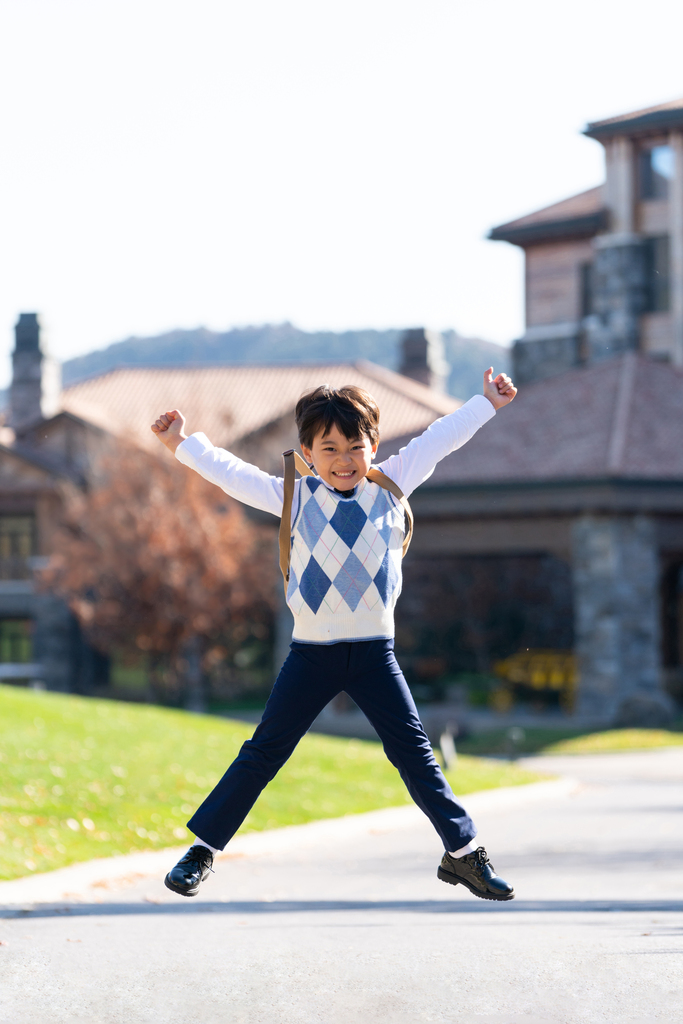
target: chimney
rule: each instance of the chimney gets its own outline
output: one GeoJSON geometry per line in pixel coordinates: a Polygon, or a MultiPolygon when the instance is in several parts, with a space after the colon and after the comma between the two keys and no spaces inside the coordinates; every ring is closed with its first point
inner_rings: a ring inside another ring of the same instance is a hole
{"type": "Polygon", "coordinates": [[[41,347],[39,321],[36,313],[21,313],[15,328],[15,348],[12,355],[13,373],[10,391],[10,426],[16,430],[42,419],[51,417],[59,410],[61,390],[61,368],[59,363],[49,357],[41,347]]]}
{"type": "Polygon", "coordinates": [[[415,328],[405,331],[401,341],[401,363],[398,372],[441,392],[445,391],[450,367],[446,361],[443,339],[440,333],[422,328],[415,328]]]}

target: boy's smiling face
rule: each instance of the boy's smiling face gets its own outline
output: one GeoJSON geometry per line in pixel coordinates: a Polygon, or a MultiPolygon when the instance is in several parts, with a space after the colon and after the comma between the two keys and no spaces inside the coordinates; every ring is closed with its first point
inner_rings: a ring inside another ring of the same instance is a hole
{"type": "Polygon", "coordinates": [[[326,435],[319,434],[315,436],[312,447],[308,448],[302,445],[302,452],[307,462],[314,465],[316,471],[327,485],[339,491],[352,490],[367,473],[378,447],[367,436],[349,441],[334,423],[326,435]]]}

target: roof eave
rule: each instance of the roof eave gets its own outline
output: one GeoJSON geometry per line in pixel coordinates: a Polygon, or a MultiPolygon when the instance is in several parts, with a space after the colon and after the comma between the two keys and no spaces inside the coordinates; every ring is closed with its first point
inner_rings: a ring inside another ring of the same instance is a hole
{"type": "Polygon", "coordinates": [[[658,111],[620,121],[589,123],[582,134],[599,141],[623,135],[640,136],[646,136],[660,133],[668,129],[683,127],[683,108],[670,110],[658,111]]]}
{"type": "Polygon", "coordinates": [[[577,217],[533,223],[516,227],[512,225],[502,225],[491,230],[488,236],[490,240],[506,241],[524,248],[530,245],[548,242],[574,240],[593,237],[608,227],[608,213],[606,209],[601,209],[595,213],[577,217]]]}

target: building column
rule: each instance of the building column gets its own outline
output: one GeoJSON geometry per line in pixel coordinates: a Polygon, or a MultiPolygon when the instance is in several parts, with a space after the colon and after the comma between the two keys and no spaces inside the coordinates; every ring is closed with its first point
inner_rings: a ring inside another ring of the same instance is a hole
{"type": "Polygon", "coordinates": [[[635,160],[634,145],[632,139],[625,137],[617,137],[606,146],[606,202],[610,217],[610,233],[618,235],[631,235],[635,230],[635,160]]]}
{"type": "Polygon", "coordinates": [[[611,724],[663,724],[671,715],[670,701],[662,689],[660,659],[659,570],[654,521],[646,516],[613,517],[585,515],[576,520],[572,533],[575,634],[580,677],[577,712],[611,724]]]}
{"type": "Polygon", "coordinates": [[[593,312],[583,322],[586,348],[585,355],[590,363],[639,348],[639,319],[645,307],[646,293],[645,261],[642,239],[636,232],[636,169],[634,144],[630,138],[614,138],[606,147],[606,204],[609,215],[609,232],[596,236],[592,286],[593,312]]]}
{"type": "Polygon", "coordinates": [[[674,176],[670,184],[669,208],[670,224],[670,293],[672,328],[672,360],[676,366],[683,366],[683,131],[670,132],[669,142],[674,154],[674,176]]]}
{"type": "Polygon", "coordinates": [[[593,313],[584,320],[587,359],[591,363],[611,358],[625,352],[638,350],[640,343],[640,317],[646,305],[646,277],[645,254],[642,239],[634,235],[610,235],[597,236],[595,243],[595,254],[593,268],[593,313]]]}

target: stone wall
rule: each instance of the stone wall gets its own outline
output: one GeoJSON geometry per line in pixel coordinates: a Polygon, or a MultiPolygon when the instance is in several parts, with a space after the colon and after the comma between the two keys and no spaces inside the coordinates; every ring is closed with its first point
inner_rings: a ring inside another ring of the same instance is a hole
{"type": "Polygon", "coordinates": [[[581,358],[581,336],[577,328],[574,332],[568,331],[562,336],[518,340],[513,347],[513,379],[518,386],[556,376],[579,365],[581,358]]]}
{"type": "Polygon", "coordinates": [[[641,240],[623,241],[613,236],[605,236],[596,247],[592,276],[592,314],[585,319],[586,355],[589,362],[611,358],[626,351],[636,351],[639,347],[639,318],[646,308],[647,290],[645,251],[641,240]]]}
{"type": "Polygon", "coordinates": [[[670,714],[670,702],[662,688],[660,660],[660,621],[659,566],[655,522],[648,516],[603,516],[583,515],[576,520],[573,529],[573,578],[576,645],[580,674],[578,713],[598,717],[611,724],[662,724],[670,714]]]}

